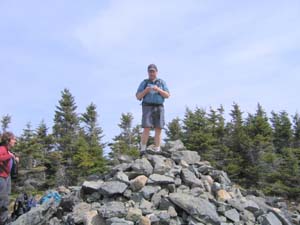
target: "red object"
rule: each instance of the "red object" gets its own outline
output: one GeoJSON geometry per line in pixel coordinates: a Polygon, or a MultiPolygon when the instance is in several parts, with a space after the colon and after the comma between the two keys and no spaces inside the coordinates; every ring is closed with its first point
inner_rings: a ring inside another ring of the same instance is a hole
{"type": "Polygon", "coordinates": [[[10,159],[13,157],[12,152],[11,154],[6,146],[0,146],[0,177],[4,177],[7,178],[9,176],[10,172],[10,159]]]}

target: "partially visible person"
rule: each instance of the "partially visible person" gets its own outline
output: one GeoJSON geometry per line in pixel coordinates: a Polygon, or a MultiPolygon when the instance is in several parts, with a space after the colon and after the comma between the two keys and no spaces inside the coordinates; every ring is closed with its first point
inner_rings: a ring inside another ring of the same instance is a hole
{"type": "Polygon", "coordinates": [[[155,128],[155,151],[160,151],[161,139],[161,131],[165,124],[164,107],[164,103],[165,99],[170,97],[170,93],[165,81],[158,78],[158,70],[156,64],[150,64],[148,67],[148,79],[143,80],[139,86],[136,95],[137,99],[142,101],[142,128],[144,128],[141,138],[141,152],[144,152],[146,150],[150,132],[151,128],[155,128]]]}
{"type": "Polygon", "coordinates": [[[10,221],[8,209],[9,205],[9,195],[11,192],[11,180],[10,173],[14,162],[13,158],[17,162],[19,162],[19,158],[12,153],[11,150],[14,146],[16,143],[16,139],[13,133],[9,132],[5,132],[1,135],[0,142],[0,225],[5,225],[9,223],[10,221]]]}

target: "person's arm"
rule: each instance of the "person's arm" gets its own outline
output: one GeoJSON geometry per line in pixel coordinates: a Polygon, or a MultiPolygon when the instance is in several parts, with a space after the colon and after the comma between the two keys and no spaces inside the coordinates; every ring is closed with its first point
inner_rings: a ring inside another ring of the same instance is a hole
{"type": "Polygon", "coordinates": [[[9,154],[6,152],[4,152],[0,151],[0,162],[1,162],[11,159],[13,156],[9,154]]]}
{"type": "Polygon", "coordinates": [[[153,90],[158,92],[163,98],[168,98],[170,97],[170,93],[165,83],[166,82],[163,82],[163,86],[164,87],[160,88],[159,87],[155,85],[153,88],[153,90]]]}
{"type": "Polygon", "coordinates": [[[137,92],[136,97],[138,100],[142,100],[146,94],[147,95],[151,90],[151,87],[146,87],[143,91],[139,92],[137,92]]]}

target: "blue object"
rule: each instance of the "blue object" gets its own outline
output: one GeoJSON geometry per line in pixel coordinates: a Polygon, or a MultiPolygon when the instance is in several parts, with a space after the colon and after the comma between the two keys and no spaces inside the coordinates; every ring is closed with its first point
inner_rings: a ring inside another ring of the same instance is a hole
{"type": "Polygon", "coordinates": [[[59,192],[51,192],[43,196],[39,202],[39,204],[43,204],[48,202],[52,199],[54,199],[54,200],[56,203],[60,203],[61,199],[61,195],[59,194],[57,193],[59,192]]]}

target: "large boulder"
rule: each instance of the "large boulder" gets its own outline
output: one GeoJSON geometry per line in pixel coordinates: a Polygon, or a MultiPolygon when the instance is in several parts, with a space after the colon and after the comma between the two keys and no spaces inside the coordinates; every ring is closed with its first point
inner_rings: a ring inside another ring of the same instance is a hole
{"type": "Polygon", "coordinates": [[[200,161],[201,158],[199,154],[195,151],[183,150],[185,151],[179,151],[173,152],[171,158],[177,163],[181,162],[179,161],[184,161],[189,164],[194,164],[200,161]]]}
{"type": "Polygon", "coordinates": [[[148,183],[151,184],[162,184],[160,185],[169,184],[174,184],[174,178],[173,178],[169,176],[157,174],[152,174],[149,178],[148,183]]]}
{"type": "Polygon", "coordinates": [[[188,214],[198,219],[202,222],[210,223],[215,224],[219,224],[221,223],[221,219],[219,217],[217,213],[216,208],[213,204],[206,200],[198,197],[198,198],[188,194],[180,193],[173,193],[169,195],[169,199],[176,205],[182,209],[188,214]]]}
{"type": "Polygon", "coordinates": [[[127,215],[127,211],[125,207],[124,203],[116,201],[113,201],[106,203],[102,206],[101,207],[98,211],[100,215],[104,218],[122,217],[124,217],[127,215]]]}
{"type": "Polygon", "coordinates": [[[139,175],[143,175],[148,176],[152,174],[153,172],[153,168],[151,164],[146,158],[141,158],[143,159],[139,159],[135,160],[131,167],[133,172],[137,173],[139,175]]]}
{"type": "Polygon", "coordinates": [[[128,186],[128,185],[122,182],[118,181],[109,181],[105,182],[100,186],[99,191],[102,194],[108,196],[112,196],[118,194],[123,194],[127,188],[128,186]]]}

